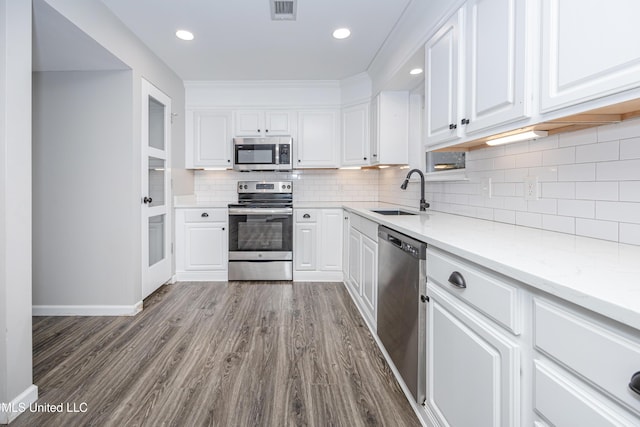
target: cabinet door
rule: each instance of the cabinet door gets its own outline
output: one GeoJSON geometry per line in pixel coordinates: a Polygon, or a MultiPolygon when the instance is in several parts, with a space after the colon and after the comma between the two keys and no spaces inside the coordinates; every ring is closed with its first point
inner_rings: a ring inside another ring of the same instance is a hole
{"type": "Polygon", "coordinates": [[[342,210],[338,209],[324,209],[321,213],[320,221],[321,231],[319,238],[319,262],[318,269],[321,271],[342,271],[342,239],[343,221],[342,210]]]}
{"type": "Polygon", "coordinates": [[[371,154],[370,163],[373,164],[379,164],[379,96],[376,96],[372,101],[370,105],[370,156],[371,154]]]}
{"type": "Polygon", "coordinates": [[[458,86],[460,82],[459,71],[459,59],[461,38],[463,34],[462,27],[464,12],[461,8],[438,32],[433,38],[428,41],[425,47],[425,111],[426,117],[425,130],[428,145],[453,140],[458,137],[458,86]]]}
{"type": "Polygon", "coordinates": [[[265,119],[264,130],[266,135],[277,136],[287,136],[292,135],[291,122],[291,113],[287,111],[266,111],[264,114],[265,119]]]}
{"type": "Polygon", "coordinates": [[[341,164],[344,166],[361,166],[369,164],[369,104],[361,104],[344,109],[342,115],[342,160],[341,164]]]}
{"type": "Polygon", "coordinates": [[[377,97],[377,117],[378,123],[377,128],[378,132],[377,137],[377,162],[384,164],[408,164],[409,128],[409,91],[382,91],[377,97]]]}
{"type": "Polygon", "coordinates": [[[295,164],[297,168],[314,167],[326,167],[333,168],[337,167],[338,124],[338,113],[334,110],[329,111],[307,111],[298,113],[298,125],[297,158],[295,164]]]}
{"type": "Polygon", "coordinates": [[[316,260],[317,256],[316,252],[317,240],[317,224],[313,223],[299,223],[295,225],[295,243],[294,264],[295,270],[316,270],[316,260]]]}
{"type": "Polygon", "coordinates": [[[470,133],[492,126],[516,120],[525,116],[525,55],[526,51],[525,2],[518,0],[472,0],[468,3],[467,16],[466,59],[465,63],[466,89],[465,116],[457,123],[461,127],[463,118],[470,121],[464,126],[465,133],[470,133]]]}
{"type": "Polygon", "coordinates": [[[463,303],[432,284],[428,283],[428,294],[430,298],[427,323],[427,404],[443,426],[469,427],[482,426],[513,426],[520,424],[520,357],[518,347],[503,333],[495,329],[466,307],[463,303]]]}
{"type": "Polygon", "coordinates": [[[376,317],[377,283],[377,272],[378,244],[374,241],[365,236],[362,236],[361,251],[361,265],[362,269],[361,284],[361,294],[362,300],[365,310],[369,315],[373,325],[376,325],[377,315],[376,317]]]}
{"type": "Polygon", "coordinates": [[[264,114],[262,111],[252,110],[247,110],[243,111],[237,111],[235,114],[235,136],[262,136],[265,129],[264,118],[264,114]]]}
{"type": "Polygon", "coordinates": [[[231,113],[224,111],[217,112],[211,111],[193,111],[187,112],[186,153],[187,167],[232,167],[231,152],[231,146],[232,142],[231,131],[231,113]]]}
{"type": "Polygon", "coordinates": [[[227,236],[224,224],[218,223],[187,223],[184,228],[185,244],[185,270],[190,271],[219,270],[226,270],[227,266],[227,236]]]}
{"type": "Polygon", "coordinates": [[[349,232],[349,283],[354,291],[355,295],[360,295],[361,271],[361,233],[354,229],[352,227],[349,232]]]}
{"type": "Polygon", "coordinates": [[[639,86],[640,60],[640,43],[631,42],[640,38],[640,28],[636,20],[640,14],[640,3],[636,0],[613,0],[609,1],[591,0],[542,0],[542,49],[541,108],[543,112],[556,109],[639,86]]]}

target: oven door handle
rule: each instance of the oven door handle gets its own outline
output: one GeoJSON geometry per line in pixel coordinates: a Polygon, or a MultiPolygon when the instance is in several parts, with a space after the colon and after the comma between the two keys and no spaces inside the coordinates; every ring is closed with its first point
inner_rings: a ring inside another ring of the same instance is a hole
{"type": "Polygon", "coordinates": [[[229,208],[229,215],[261,215],[280,214],[293,215],[293,208],[229,208]]]}

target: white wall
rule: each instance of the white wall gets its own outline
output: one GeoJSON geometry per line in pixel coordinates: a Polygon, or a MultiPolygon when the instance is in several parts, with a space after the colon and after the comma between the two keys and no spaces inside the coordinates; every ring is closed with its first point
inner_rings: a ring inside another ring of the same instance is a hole
{"type": "MultiPolygon", "coordinates": [[[[101,131],[92,133],[88,127],[80,127],[80,119],[74,119],[73,114],[88,120],[95,120],[91,112],[67,104],[57,114],[67,114],[66,125],[75,129],[54,128],[57,133],[56,142],[69,157],[59,159],[66,170],[48,170],[62,182],[69,182],[73,176],[78,182],[68,188],[49,181],[51,192],[65,199],[77,211],[70,214],[77,222],[67,221],[60,232],[46,229],[47,235],[38,236],[38,266],[46,266],[43,271],[37,270],[34,284],[35,304],[42,306],[92,304],[133,306],[142,300],[141,263],[141,195],[141,79],[145,78],[171,98],[173,110],[179,114],[174,118],[171,130],[173,175],[175,194],[193,193],[193,172],[183,170],[184,162],[184,88],[182,80],[157,57],[98,0],[42,0],[73,25],[93,39],[104,49],[130,68],[128,82],[116,84],[111,78],[118,80],[117,74],[78,75],[78,88],[73,88],[73,73],[58,77],[70,92],[70,97],[78,97],[80,106],[108,115],[101,121],[88,123],[101,131]],[[84,268],[76,266],[76,260],[69,256],[65,264],[55,267],[44,252],[55,246],[56,233],[78,234],[65,240],[78,255],[83,255],[84,268]],[[104,271],[105,265],[112,268],[106,277],[86,276],[93,266],[104,271]],[[83,139],[87,145],[82,147],[83,153],[71,153],[73,144],[83,139]],[[90,84],[96,84],[96,91],[105,98],[105,105],[100,105],[100,96],[91,93],[90,84]],[[45,279],[46,272],[57,272],[55,285],[45,279]],[[77,247],[83,240],[89,249],[83,254],[78,253],[77,247]],[[87,196],[87,192],[98,200],[83,203],[82,198],[87,196]],[[92,282],[88,289],[81,289],[80,280],[92,282]],[[74,283],[62,281],[62,277],[65,270],[74,283]],[[87,212],[87,204],[93,209],[107,207],[101,212],[87,212]],[[119,110],[112,104],[117,98],[123,100],[119,110]],[[115,152],[104,152],[111,143],[115,152]],[[73,138],[65,142],[62,137],[69,134],[73,138]],[[81,100],[82,94],[88,100],[84,105],[81,100]],[[115,90],[112,94],[107,94],[109,86],[115,90]],[[92,215],[96,215],[99,221],[91,221],[92,215]],[[118,138],[107,142],[109,136],[118,138]],[[112,254],[105,260],[106,252],[112,254]]],[[[54,91],[46,82],[54,76],[38,78],[37,91],[45,90],[40,101],[52,107],[54,91]]],[[[39,205],[43,207],[52,202],[47,188],[36,194],[39,205]]],[[[42,137],[45,129],[53,127],[53,123],[45,124],[41,130],[37,121],[33,125],[42,137]]],[[[49,225],[56,219],[39,217],[40,223],[49,225]]],[[[43,160],[46,154],[38,154],[38,158],[43,160]]],[[[51,148],[39,144],[38,149],[51,148]]],[[[64,220],[59,211],[57,219],[64,220]]],[[[63,100],[66,95],[57,93],[63,100]]]]}
{"type": "Polygon", "coordinates": [[[131,305],[137,302],[139,282],[130,272],[135,270],[136,248],[141,237],[132,235],[131,213],[134,209],[131,202],[137,198],[140,190],[131,185],[139,171],[133,162],[131,137],[133,125],[131,71],[42,72],[33,74],[33,96],[34,129],[33,133],[34,267],[33,305],[131,305]]]}
{"type": "MultiPolygon", "coordinates": [[[[432,210],[560,232],[632,244],[640,245],[640,120],[636,119],[622,123],[557,135],[532,141],[471,151],[467,155],[467,171],[468,181],[427,183],[427,198],[432,210]],[[524,176],[538,176],[539,200],[524,200],[524,176]],[[482,183],[489,178],[492,182],[492,196],[488,197],[482,193],[482,183]]],[[[380,175],[380,200],[411,205],[412,199],[393,191],[391,186],[401,179],[402,172],[390,171],[380,175]]]]}
{"type": "MultiPolygon", "coordinates": [[[[31,48],[31,1],[0,0],[0,403],[32,403],[37,397],[37,389],[32,384],[31,296],[31,48]]],[[[18,414],[0,411],[0,423],[6,423],[18,414]]]]}

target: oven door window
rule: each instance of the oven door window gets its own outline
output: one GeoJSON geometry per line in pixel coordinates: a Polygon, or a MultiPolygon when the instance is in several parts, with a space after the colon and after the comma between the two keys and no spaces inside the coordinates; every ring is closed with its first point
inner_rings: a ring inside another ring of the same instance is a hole
{"type": "Polygon", "coordinates": [[[235,163],[240,165],[243,164],[249,165],[254,164],[275,164],[276,158],[276,144],[262,144],[258,145],[250,144],[245,144],[235,147],[235,163]]]}
{"type": "Polygon", "coordinates": [[[248,251],[252,252],[257,251],[292,251],[292,215],[230,215],[229,219],[230,223],[229,248],[230,251],[248,251]]]}

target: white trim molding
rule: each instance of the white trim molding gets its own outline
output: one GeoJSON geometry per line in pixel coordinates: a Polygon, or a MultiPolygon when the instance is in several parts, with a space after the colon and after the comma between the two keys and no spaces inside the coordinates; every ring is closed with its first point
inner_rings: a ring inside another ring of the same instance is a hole
{"type": "Polygon", "coordinates": [[[27,410],[34,403],[38,400],[38,387],[35,385],[30,385],[29,387],[10,402],[0,402],[0,424],[8,424],[17,418],[21,414],[27,410]]]}
{"type": "Polygon", "coordinates": [[[141,312],[143,307],[143,302],[140,301],[133,305],[33,305],[32,310],[33,316],[134,316],[141,312]]]}

